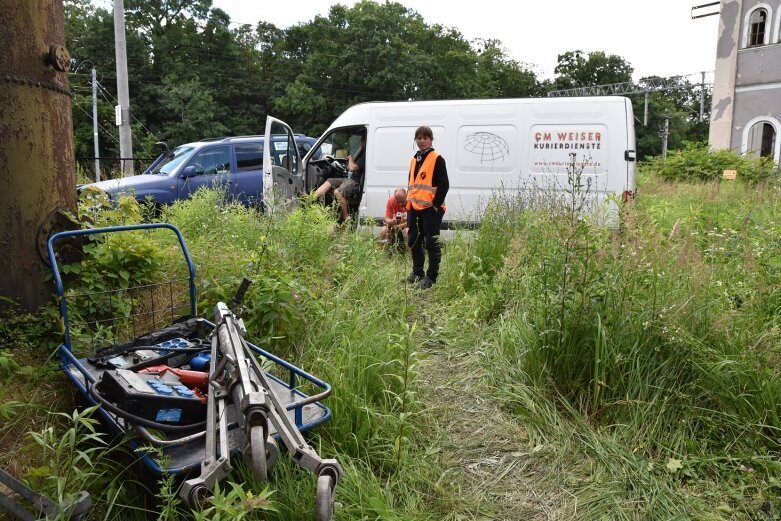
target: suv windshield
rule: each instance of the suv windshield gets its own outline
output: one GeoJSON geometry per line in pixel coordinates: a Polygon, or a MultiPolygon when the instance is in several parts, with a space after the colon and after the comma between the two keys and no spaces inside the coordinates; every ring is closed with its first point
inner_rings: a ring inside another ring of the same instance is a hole
{"type": "Polygon", "coordinates": [[[195,149],[194,147],[181,146],[176,148],[152,170],[148,173],[154,175],[168,175],[179,165],[184,161],[190,157],[195,149]]]}

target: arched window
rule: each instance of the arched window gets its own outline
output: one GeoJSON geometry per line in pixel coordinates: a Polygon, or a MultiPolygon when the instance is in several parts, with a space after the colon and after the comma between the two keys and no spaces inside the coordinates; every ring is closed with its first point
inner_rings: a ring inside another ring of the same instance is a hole
{"type": "Polygon", "coordinates": [[[751,14],[749,20],[748,40],[747,44],[749,47],[753,46],[757,46],[765,44],[765,40],[767,28],[767,22],[768,18],[767,11],[763,9],[756,9],[751,14]]]}
{"type": "Polygon", "coordinates": [[[773,157],[775,152],[775,146],[777,137],[775,128],[772,124],[766,121],[759,121],[750,128],[748,133],[746,147],[747,154],[757,157],[773,157]]]}

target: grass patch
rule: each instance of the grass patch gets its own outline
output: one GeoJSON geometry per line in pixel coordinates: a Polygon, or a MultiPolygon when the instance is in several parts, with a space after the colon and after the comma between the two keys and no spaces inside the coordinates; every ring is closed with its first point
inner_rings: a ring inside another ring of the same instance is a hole
{"type": "MultiPolygon", "coordinates": [[[[765,519],[779,516],[781,379],[776,371],[781,343],[781,248],[780,191],[776,183],[669,183],[647,170],[640,174],[639,198],[624,213],[620,231],[593,227],[575,211],[541,212],[530,199],[497,198],[477,233],[464,232],[446,243],[440,279],[432,291],[421,293],[399,282],[409,273],[409,259],[387,259],[368,232],[337,229],[331,212],[315,204],[271,217],[226,203],[219,193],[205,191],[163,210],[162,219],[181,228],[198,268],[198,312],[208,317],[216,301],[229,300],[244,274],[254,279],[244,317],[254,341],[334,385],[332,421],[306,435],[323,455],[338,457],[346,472],[337,494],[339,519],[459,519],[540,517],[590,519],[765,519]]],[[[70,412],[69,392],[50,357],[58,328],[55,311],[48,309],[37,318],[4,323],[0,370],[3,387],[0,438],[5,454],[22,448],[25,432],[45,432],[52,421],[47,408],[70,412]]],[[[224,484],[212,514],[250,519],[296,520],[313,517],[315,479],[282,457],[267,484],[256,483],[242,466],[224,484]]],[[[176,483],[165,477],[154,484],[111,466],[65,482],[70,492],[86,487],[99,498],[100,519],[186,519],[193,516],[176,502],[176,483]],[[128,478],[128,487],[117,486],[119,474],[128,478]],[[138,501],[146,488],[154,500],[138,501]]],[[[144,242],[128,244],[146,260],[126,267],[130,279],[174,272],[168,245],[150,250],[144,242]]],[[[143,219],[144,211],[129,206],[99,213],[103,224],[143,219]]],[[[110,264],[122,263],[120,240],[96,260],[110,264]]],[[[11,465],[17,476],[41,465],[19,458],[11,465]]],[[[62,473],[52,470],[36,484],[55,483],[62,473]]],[[[71,428],[61,414],[52,433],[71,428]]],[[[100,461],[128,461],[108,453],[100,461]]]]}

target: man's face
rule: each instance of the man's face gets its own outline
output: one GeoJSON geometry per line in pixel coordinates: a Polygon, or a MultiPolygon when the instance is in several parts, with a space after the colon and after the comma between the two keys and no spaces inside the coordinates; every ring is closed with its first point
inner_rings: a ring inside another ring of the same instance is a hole
{"type": "Polygon", "coordinates": [[[432,143],[432,138],[422,135],[418,135],[414,138],[419,149],[420,150],[424,150],[430,147],[432,143]]]}
{"type": "Polygon", "coordinates": [[[398,193],[394,195],[394,196],[397,203],[402,206],[406,204],[406,194],[400,194],[398,193]]]}

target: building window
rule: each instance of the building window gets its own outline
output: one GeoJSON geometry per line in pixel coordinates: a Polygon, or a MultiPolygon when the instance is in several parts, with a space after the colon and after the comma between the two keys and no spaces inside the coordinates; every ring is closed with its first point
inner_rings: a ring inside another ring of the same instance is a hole
{"type": "Polygon", "coordinates": [[[777,137],[775,129],[771,123],[764,121],[759,121],[750,128],[748,135],[746,153],[755,157],[773,157],[777,137]]]}
{"type": "Polygon", "coordinates": [[[767,23],[767,12],[763,9],[756,9],[751,14],[749,20],[748,47],[763,45],[765,43],[765,39],[767,23]]]}

